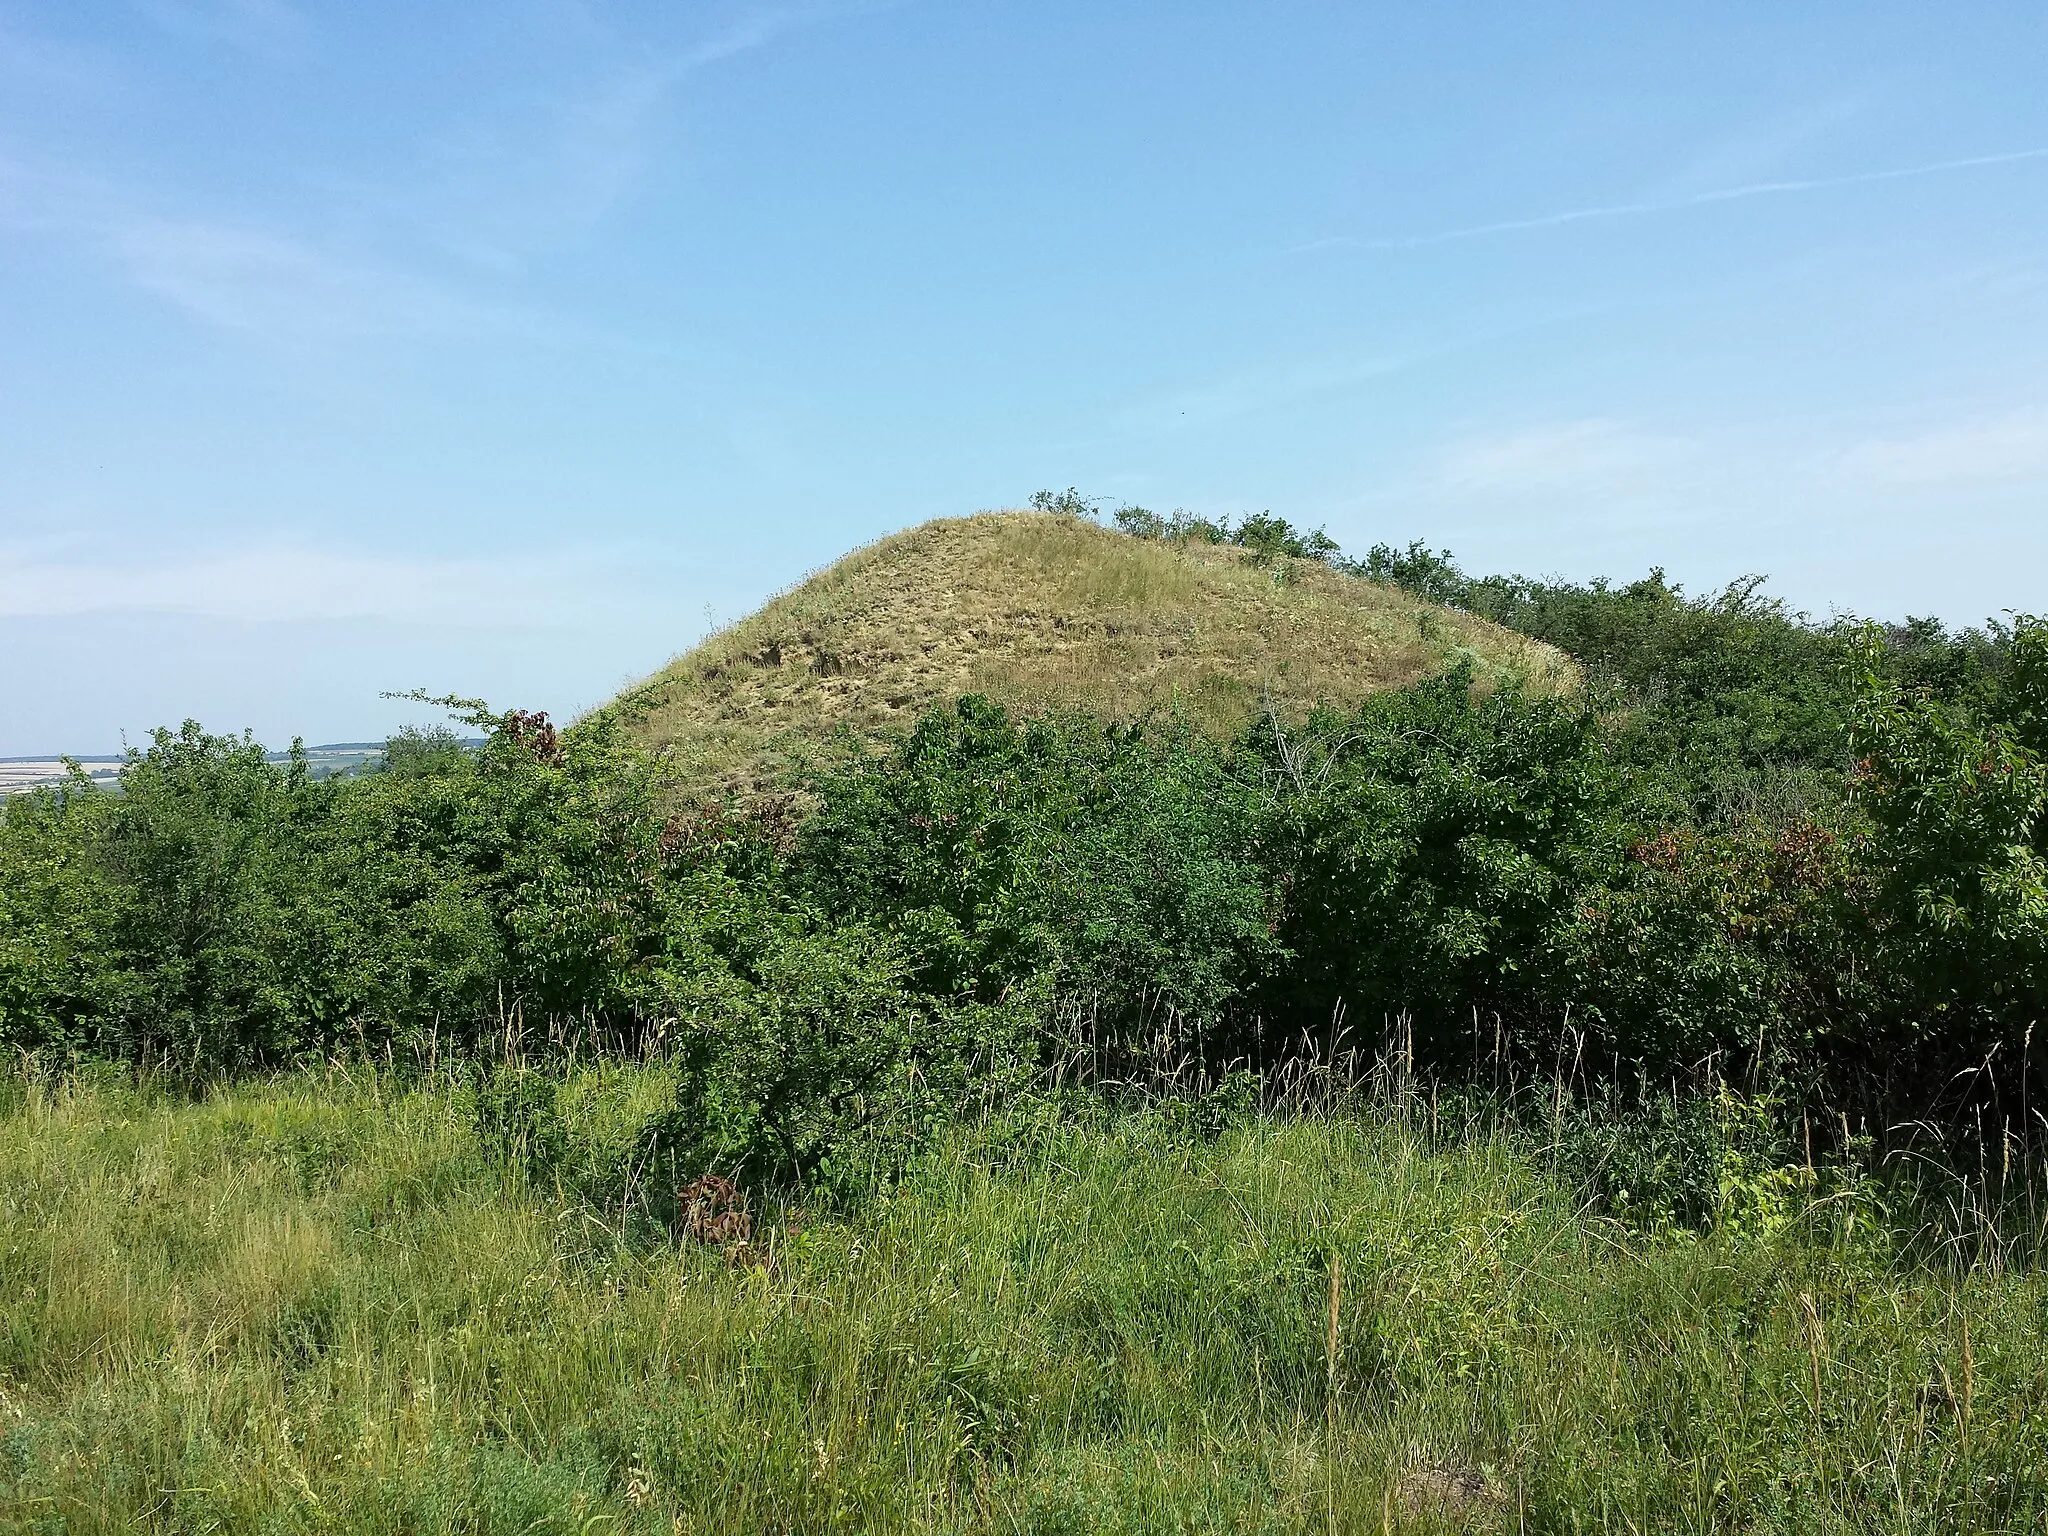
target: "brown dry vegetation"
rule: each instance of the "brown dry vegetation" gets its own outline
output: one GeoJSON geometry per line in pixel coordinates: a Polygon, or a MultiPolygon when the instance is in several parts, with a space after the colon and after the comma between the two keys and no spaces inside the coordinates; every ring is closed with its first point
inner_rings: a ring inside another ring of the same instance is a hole
{"type": "Polygon", "coordinates": [[[767,788],[787,772],[909,723],[931,703],[977,691],[1023,712],[1072,707],[1120,721],[1174,708],[1219,734],[1236,731],[1270,700],[1287,716],[1317,704],[1352,705],[1371,692],[1411,683],[1470,655],[1483,684],[1513,678],[1540,692],[1568,685],[1576,674],[1567,659],[1536,640],[1308,560],[1263,560],[1244,548],[1139,540],[1075,517],[1006,511],[927,523],[858,550],[706,641],[606,707],[644,744],[671,752],[691,780],[741,789],[767,788]]]}

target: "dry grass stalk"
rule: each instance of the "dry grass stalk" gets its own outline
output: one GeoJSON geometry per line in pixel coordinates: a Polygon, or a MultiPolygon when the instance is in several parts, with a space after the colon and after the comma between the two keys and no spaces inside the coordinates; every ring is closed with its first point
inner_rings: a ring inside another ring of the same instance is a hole
{"type": "Polygon", "coordinates": [[[1434,1516],[1437,1520],[1464,1523],[1502,1510],[1506,1502],[1504,1492],[1479,1468],[1445,1457],[1420,1456],[1394,1487],[1393,1493],[1406,1517],[1413,1519],[1434,1516]]]}
{"type": "Polygon", "coordinates": [[[1326,1398],[1324,1459],[1327,1527],[1333,1534],[1336,1529],[1334,1493],[1334,1456],[1338,1385],[1338,1356],[1342,1285],[1342,1255],[1333,1251],[1330,1259],[1326,1346],[1326,1398]]]}

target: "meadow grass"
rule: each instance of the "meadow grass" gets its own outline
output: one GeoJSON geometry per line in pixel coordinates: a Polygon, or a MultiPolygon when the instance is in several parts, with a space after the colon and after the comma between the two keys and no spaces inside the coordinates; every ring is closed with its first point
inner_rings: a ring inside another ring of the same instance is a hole
{"type": "Polygon", "coordinates": [[[1208,1136],[1170,1112],[1084,1118],[1028,1104],[945,1135],[902,1184],[840,1215],[766,1209],[744,1254],[676,1240],[626,1206],[605,1209],[492,1159],[458,1086],[328,1071],[242,1082],[193,1098],[111,1076],[7,1079],[0,1099],[0,1530],[778,1531],[2040,1531],[2048,1514],[2048,1284],[2027,1266],[1918,1258],[1888,1230],[1880,1201],[1849,1185],[1807,1210],[1710,1236],[1642,1232],[1591,1213],[1529,1143],[1496,1131],[1445,1137],[1392,1112],[1255,1118],[1208,1136]]]}

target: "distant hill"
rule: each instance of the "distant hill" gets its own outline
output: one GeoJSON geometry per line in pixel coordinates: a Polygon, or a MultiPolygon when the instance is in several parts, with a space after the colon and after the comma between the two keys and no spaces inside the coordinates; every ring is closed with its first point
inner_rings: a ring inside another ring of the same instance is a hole
{"type": "Polygon", "coordinates": [[[1079,708],[1115,720],[1175,707],[1212,732],[1233,733],[1271,701],[1285,716],[1298,717],[1319,701],[1347,707],[1375,691],[1411,683],[1469,656],[1483,683],[1512,677],[1542,691],[1571,684],[1577,672],[1561,654],[1527,637],[1312,560],[1261,557],[1247,548],[1135,538],[1072,515],[1007,511],[931,522],[857,550],[680,657],[603,708],[640,742],[672,753],[694,782],[746,791],[771,787],[794,768],[849,750],[849,742],[908,727],[928,705],[969,692],[983,692],[1016,709],[1079,708]]]}

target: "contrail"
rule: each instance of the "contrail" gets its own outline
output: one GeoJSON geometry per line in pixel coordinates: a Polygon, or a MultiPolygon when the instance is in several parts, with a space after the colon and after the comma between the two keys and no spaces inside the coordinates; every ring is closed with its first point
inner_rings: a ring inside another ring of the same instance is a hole
{"type": "Polygon", "coordinates": [[[1413,249],[1496,234],[1550,228],[1589,220],[1683,209],[1757,197],[1906,179],[1953,171],[2048,159],[2048,147],[2024,150],[1831,177],[1756,183],[1664,199],[1583,208],[1528,218],[1503,221],[1414,236],[1371,239],[1339,237],[1317,241],[1298,248],[1302,251],[1339,246],[1368,250],[1413,249]]]}

